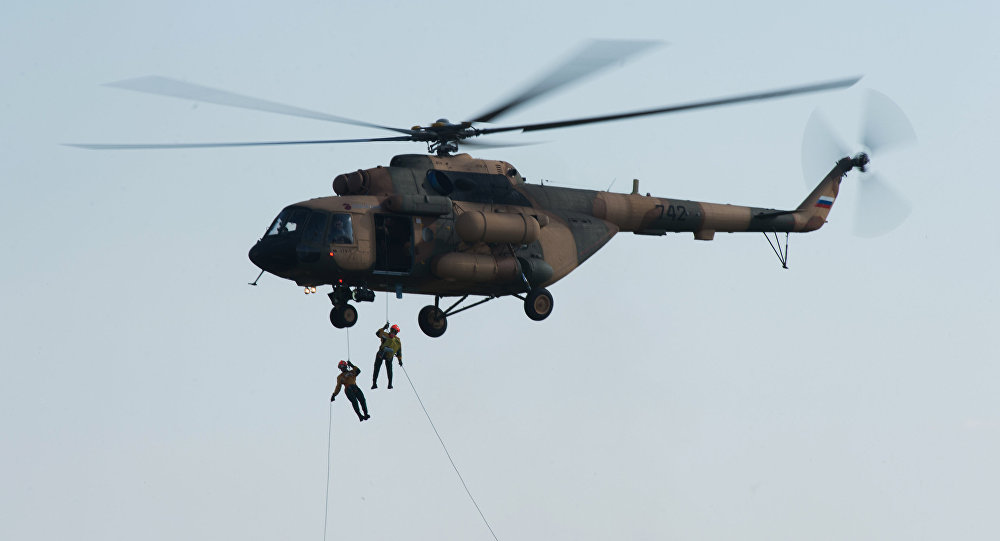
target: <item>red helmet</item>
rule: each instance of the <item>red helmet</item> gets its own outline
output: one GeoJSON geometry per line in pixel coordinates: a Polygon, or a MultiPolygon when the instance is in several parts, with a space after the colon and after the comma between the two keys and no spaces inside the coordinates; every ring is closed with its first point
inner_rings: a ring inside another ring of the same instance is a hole
{"type": "Polygon", "coordinates": [[[390,330],[395,333],[401,332],[399,326],[394,324],[394,325],[391,326],[390,330]]]}
{"type": "Polygon", "coordinates": [[[346,361],[342,360],[338,363],[338,368],[342,369],[346,369],[348,367],[348,363],[346,361]]]}

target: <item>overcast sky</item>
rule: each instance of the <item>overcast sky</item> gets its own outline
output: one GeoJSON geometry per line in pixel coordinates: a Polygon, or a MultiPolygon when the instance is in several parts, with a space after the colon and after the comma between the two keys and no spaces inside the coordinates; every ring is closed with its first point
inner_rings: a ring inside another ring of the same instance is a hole
{"type": "MultiPolygon", "coordinates": [[[[389,303],[390,318],[401,325],[407,370],[499,539],[636,539],[773,540],[996,539],[1000,534],[1000,409],[997,347],[1000,231],[994,217],[1000,190],[995,174],[1000,10],[995,2],[870,2],[528,2],[288,2],[260,8],[245,2],[14,2],[0,19],[0,211],[8,226],[0,241],[0,442],[0,539],[322,540],[330,393],[338,359],[350,357],[369,378],[386,299],[359,306],[360,322],[348,333],[329,326],[329,301],[270,275],[248,288],[257,271],[245,254],[284,205],[332,193],[330,183],[338,173],[387,164],[394,154],[424,152],[419,144],[156,151],[86,151],[62,143],[145,143],[375,137],[385,132],[141,94],[101,85],[138,76],[162,75],[380,124],[404,126],[468,118],[505,98],[589,38],[652,39],[669,43],[602,75],[511,113],[502,123],[536,122],[637,109],[856,75],[865,79],[847,91],[497,139],[545,144],[472,153],[477,157],[508,160],[529,179],[627,192],[633,177],[656,196],[793,209],[808,192],[800,161],[803,128],[817,106],[846,139],[856,132],[863,88],[881,90],[906,111],[920,139],[917,146],[873,159],[873,166],[914,204],[909,220],[890,234],[869,240],[851,234],[859,174],[849,174],[825,228],[790,240],[790,269],[784,271],[760,234],[718,234],[713,242],[695,242],[689,233],[647,238],[624,233],[551,289],[556,308],[545,322],[530,322],[516,299],[500,299],[454,317],[444,338],[428,339],[416,326],[416,312],[432,299],[411,294],[389,303]]],[[[360,425],[345,400],[335,402],[329,539],[492,539],[449,464],[401,372],[394,390],[366,390],[373,420],[360,425]]]]}

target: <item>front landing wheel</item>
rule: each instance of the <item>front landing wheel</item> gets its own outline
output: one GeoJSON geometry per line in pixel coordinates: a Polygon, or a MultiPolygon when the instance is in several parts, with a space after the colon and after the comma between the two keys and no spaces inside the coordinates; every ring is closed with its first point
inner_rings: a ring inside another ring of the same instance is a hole
{"type": "Polygon", "coordinates": [[[330,312],[330,320],[333,326],[337,328],[344,328],[353,326],[357,322],[358,316],[356,309],[349,304],[340,304],[333,307],[330,312]]]}
{"type": "Polygon", "coordinates": [[[432,305],[428,305],[421,309],[418,315],[418,324],[421,330],[429,337],[439,337],[443,335],[447,329],[447,318],[443,311],[432,305]]]}
{"type": "Polygon", "coordinates": [[[541,321],[548,317],[552,311],[554,302],[550,293],[545,288],[538,288],[532,290],[525,299],[524,306],[524,311],[529,318],[535,321],[541,321]]]}

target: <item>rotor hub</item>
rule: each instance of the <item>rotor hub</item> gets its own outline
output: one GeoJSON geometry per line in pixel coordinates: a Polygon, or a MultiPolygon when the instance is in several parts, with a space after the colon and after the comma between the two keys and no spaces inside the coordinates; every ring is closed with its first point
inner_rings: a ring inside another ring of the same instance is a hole
{"type": "Polygon", "coordinates": [[[852,167],[857,168],[862,172],[866,172],[870,161],[869,155],[864,152],[860,152],[851,159],[851,163],[852,167]]]}

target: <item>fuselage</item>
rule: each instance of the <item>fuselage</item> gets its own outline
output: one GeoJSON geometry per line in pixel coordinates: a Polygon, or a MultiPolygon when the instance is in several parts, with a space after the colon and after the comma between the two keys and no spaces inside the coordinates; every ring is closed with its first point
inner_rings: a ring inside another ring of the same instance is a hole
{"type": "MultiPolygon", "coordinates": [[[[816,230],[825,220],[824,208],[813,209],[808,198],[796,212],[661,198],[636,193],[624,194],[526,183],[520,173],[508,162],[476,159],[462,154],[454,156],[404,155],[394,157],[390,165],[339,175],[334,181],[336,196],[315,198],[285,207],[250,253],[250,259],[263,270],[305,286],[336,284],[443,296],[458,295],[502,296],[551,285],[571,272],[621,231],[645,235],[662,235],[668,232],[692,232],[696,239],[711,240],[716,232],[762,231],[771,232],[816,230]]],[[[809,196],[815,199],[832,189],[834,197],[839,181],[829,182],[836,170],[809,196]]]]}

